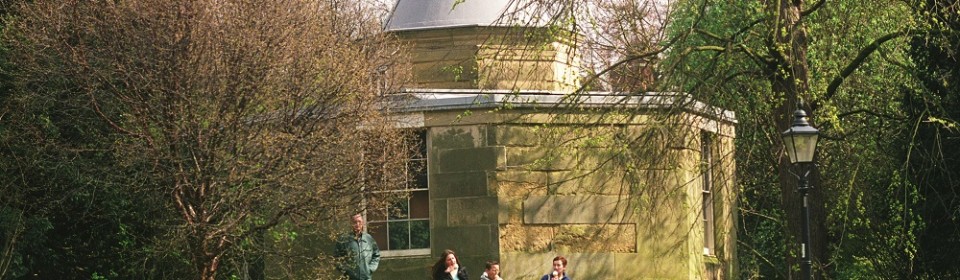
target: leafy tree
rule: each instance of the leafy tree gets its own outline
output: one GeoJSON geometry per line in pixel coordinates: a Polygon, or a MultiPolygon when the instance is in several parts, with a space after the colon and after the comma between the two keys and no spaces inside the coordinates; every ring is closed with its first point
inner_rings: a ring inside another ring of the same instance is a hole
{"type": "Polygon", "coordinates": [[[907,124],[899,107],[897,89],[915,88],[917,83],[904,68],[911,63],[906,54],[905,34],[916,31],[907,4],[898,2],[828,1],[777,1],[737,3],[702,1],[690,1],[686,23],[697,20],[693,26],[678,24],[677,30],[694,30],[688,40],[679,43],[678,50],[705,50],[697,52],[672,52],[669,78],[701,98],[728,108],[739,108],[738,170],[756,178],[742,182],[745,209],[742,221],[747,229],[763,229],[740,234],[746,254],[741,254],[744,277],[771,276],[796,278],[800,227],[799,216],[800,202],[790,164],[784,161],[779,135],[789,124],[791,112],[799,105],[812,115],[823,136],[818,154],[820,166],[811,175],[816,185],[810,197],[812,241],[811,252],[817,278],[902,277],[911,273],[901,264],[915,262],[916,241],[913,237],[921,228],[914,210],[918,202],[914,186],[903,181],[895,151],[901,148],[895,140],[904,135],[907,124]],[[779,197],[772,196],[769,174],[778,174],[779,197]]]}
{"type": "MultiPolygon", "coordinates": [[[[816,278],[909,278],[924,275],[917,269],[936,262],[922,257],[932,248],[921,246],[929,228],[926,202],[935,191],[943,201],[935,210],[949,229],[942,236],[956,236],[955,221],[947,219],[953,196],[942,194],[954,185],[946,184],[940,189],[924,187],[931,182],[945,183],[916,171],[944,165],[950,157],[931,144],[926,157],[917,157],[919,150],[910,148],[918,139],[941,139],[956,126],[953,118],[939,112],[934,119],[904,110],[906,100],[930,109],[949,104],[946,91],[914,100],[904,98],[904,92],[923,92],[929,81],[949,85],[953,54],[948,40],[956,4],[952,1],[723,1],[697,0],[668,2],[648,1],[530,1],[521,1],[520,6],[540,13],[531,24],[546,24],[552,28],[584,33],[585,60],[594,62],[582,90],[608,86],[629,93],[651,90],[687,92],[708,103],[738,111],[737,166],[741,197],[741,278],[794,278],[799,271],[800,200],[789,162],[785,160],[779,134],[789,126],[794,109],[803,108],[823,134],[818,154],[819,165],[811,174],[815,187],[810,196],[812,219],[812,253],[816,278]],[[617,85],[626,75],[638,80],[649,79],[643,71],[636,71],[636,65],[656,64],[653,87],[617,85]],[[909,44],[918,36],[927,47],[932,67],[924,66],[909,44]],[[918,137],[920,125],[936,127],[933,138],[918,137]],[[670,11],[670,17],[658,20],[658,10],[670,11]]],[[[939,172],[937,178],[950,178],[949,172],[939,172]]]]}
{"type": "Polygon", "coordinates": [[[936,1],[911,1],[914,14],[928,31],[911,37],[910,54],[916,64],[914,72],[922,87],[904,91],[903,109],[913,125],[912,137],[904,139],[903,145],[911,148],[903,153],[903,160],[906,164],[905,172],[909,175],[909,182],[917,185],[919,195],[923,200],[915,211],[923,220],[924,230],[916,236],[918,243],[916,278],[943,279],[960,277],[960,268],[950,262],[952,253],[960,249],[960,220],[956,214],[960,206],[960,183],[958,178],[960,167],[960,153],[954,147],[960,143],[960,132],[957,121],[960,117],[960,58],[957,52],[960,47],[960,15],[957,1],[950,0],[936,1]]]}

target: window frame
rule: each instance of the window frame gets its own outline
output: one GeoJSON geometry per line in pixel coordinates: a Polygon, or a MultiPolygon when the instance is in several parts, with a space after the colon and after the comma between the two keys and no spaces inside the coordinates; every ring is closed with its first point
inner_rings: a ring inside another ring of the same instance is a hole
{"type": "Polygon", "coordinates": [[[714,213],[715,208],[713,187],[714,187],[713,175],[715,164],[713,152],[714,136],[707,131],[701,131],[700,137],[701,159],[700,158],[701,166],[700,171],[702,179],[701,186],[701,191],[702,195],[700,219],[703,224],[703,236],[704,240],[703,247],[703,255],[710,256],[715,256],[716,252],[716,221],[714,213]]]}
{"type": "Polygon", "coordinates": [[[367,232],[372,228],[381,229],[387,231],[382,235],[378,234],[374,235],[375,239],[386,239],[377,241],[380,248],[381,258],[402,257],[430,255],[432,241],[430,203],[429,176],[429,134],[427,128],[414,128],[418,139],[419,153],[408,159],[406,166],[407,185],[401,190],[395,190],[374,192],[369,195],[407,192],[405,217],[394,217],[389,212],[393,209],[378,209],[378,211],[387,210],[387,213],[378,219],[374,218],[367,221],[367,232]],[[390,223],[399,222],[407,222],[408,237],[407,244],[413,243],[412,223],[421,221],[427,221],[427,246],[424,248],[390,249],[390,223]],[[425,217],[413,218],[413,197],[415,192],[422,192],[426,194],[426,208],[425,217]],[[422,170],[411,171],[411,162],[420,161],[418,165],[422,170]],[[419,176],[422,176],[423,187],[417,184],[419,176]]]}

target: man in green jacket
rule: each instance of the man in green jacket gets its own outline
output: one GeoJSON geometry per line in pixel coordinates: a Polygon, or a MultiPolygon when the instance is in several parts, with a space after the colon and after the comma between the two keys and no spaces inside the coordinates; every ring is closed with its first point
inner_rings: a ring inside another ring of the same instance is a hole
{"type": "Polygon", "coordinates": [[[364,232],[365,223],[361,214],[357,214],[352,217],[353,225],[353,234],[345,234],[337,241],[334,256],[342,260],[336,264],[337,270],[341,272],[351,280],[372,280],[372,274],[377,268],[379,264],[380,256],[379,248],[372,236],[364,232]]]}

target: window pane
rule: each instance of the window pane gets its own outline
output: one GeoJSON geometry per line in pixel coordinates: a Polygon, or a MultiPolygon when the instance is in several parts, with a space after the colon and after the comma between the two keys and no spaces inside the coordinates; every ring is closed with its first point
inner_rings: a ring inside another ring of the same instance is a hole
{"type": "Polygon", "coordinates": [[[368,233],[374,238],[378,245],[382,248],[386,248],[388,246],[387,239],[387,230],[386,223],[382,222],[375,222],[371,223],[368,223],[368,233]]]}
{"type": "Polygon", "coordinates": [[[411,249],[430,248],[430,235],[429,220],[420,220],[416,221],[411,221],[411,249]]]}
{"type": "Polygon", "coordinates": [[[382,151],[378,151],[374,148],[367,147],[364,151],[363,156],[363,175],[362,179],[364,184],[368,186],[373,186],[382,185],[384,177],[383,171],[383,167],[381,163],[382,151]]]}
{"type": "Polygon", "coordinates": [[[381,208],[379,209],[372,209],[372,208],[367,210],[367,220],[368,222],[373,221],[382,221],[386,220],[386,215],[385,217],[386,210],[381,208]]]}
{"type": "Polygon", "coordinates": [[[429,195],[428,191],[424,190],[422,191],[412,191],[410,199],[410,213],[411,219],[429,219],[429,195]]]}
{"type": "Polygon", "coordinates": [[[408,249],[410,248],[409,237],[409,222],[405,221],[401,221],[399,222],[389,222],[389,250],[397,250],[408,249]]]}
{"type": "Polygon", "coordinates": [[[710,200],[710,196],[708,194],[704,194],[702,197],[702,218],[705,222],[709,220],[709,218],[708,214],[710,205],[708,201],[710,200]]]}
{"type": "Polygon", "coordinates": [[[383,221],[387,219],[385,215],[386,211],[385,196],[381,194],[373,194],[368,196],[367,203],[367,221],[383,221]]]}
{"type": "Polygon", "coordinates": [[[401,198],[393,204],[389,213],[389,220],[402,219],[409,219],[409,203],[407,198],[401,198]]]}
{"type": "Polygon", "coordinates": [[[413,157],[424,158],[428,157],[427,156],[427,131],[425,130],[419,130],[421,131],[417,131],[417,138],[418,144],[417,142],[418,151],[417,149],[418,154],[413,157]]]}
{"type": "Polygon", "coordinates": [[[427,188],[427,179],[426,160],[422,159],[418,159],[416,160],[411,160],[407,162],[407,172],[408,188],[413,189],[423,189],[427,188]]]}

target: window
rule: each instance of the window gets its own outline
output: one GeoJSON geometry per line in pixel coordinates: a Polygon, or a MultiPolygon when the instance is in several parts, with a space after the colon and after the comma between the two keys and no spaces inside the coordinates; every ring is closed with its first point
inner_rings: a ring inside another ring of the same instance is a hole
{"type": "Polygon", "coordinates": [[[704,250],[704,255],[714,255],[714,247],[715,243],[714,230],[714,222],[713,183],[713,169],[714,165],[712,152],[713,136],[705,131],[701,131],[701,166],[700,170],[702,179],[702,201],[701,218],[703,222],[704,250]]]}
{"type": "Polygon", "coordinates": [[[418,149],[407,162],[406,167],[405,188],[400,190],[374,193],[370,198],[374,200],[389,199],[397,200],[386,209],[375,209],[368,213],[368,231],[374,237],[384,256],[428,255],[430,246],[429,201],[427,162],[427,139],[425,130],[416,132],[418,149]]]}

